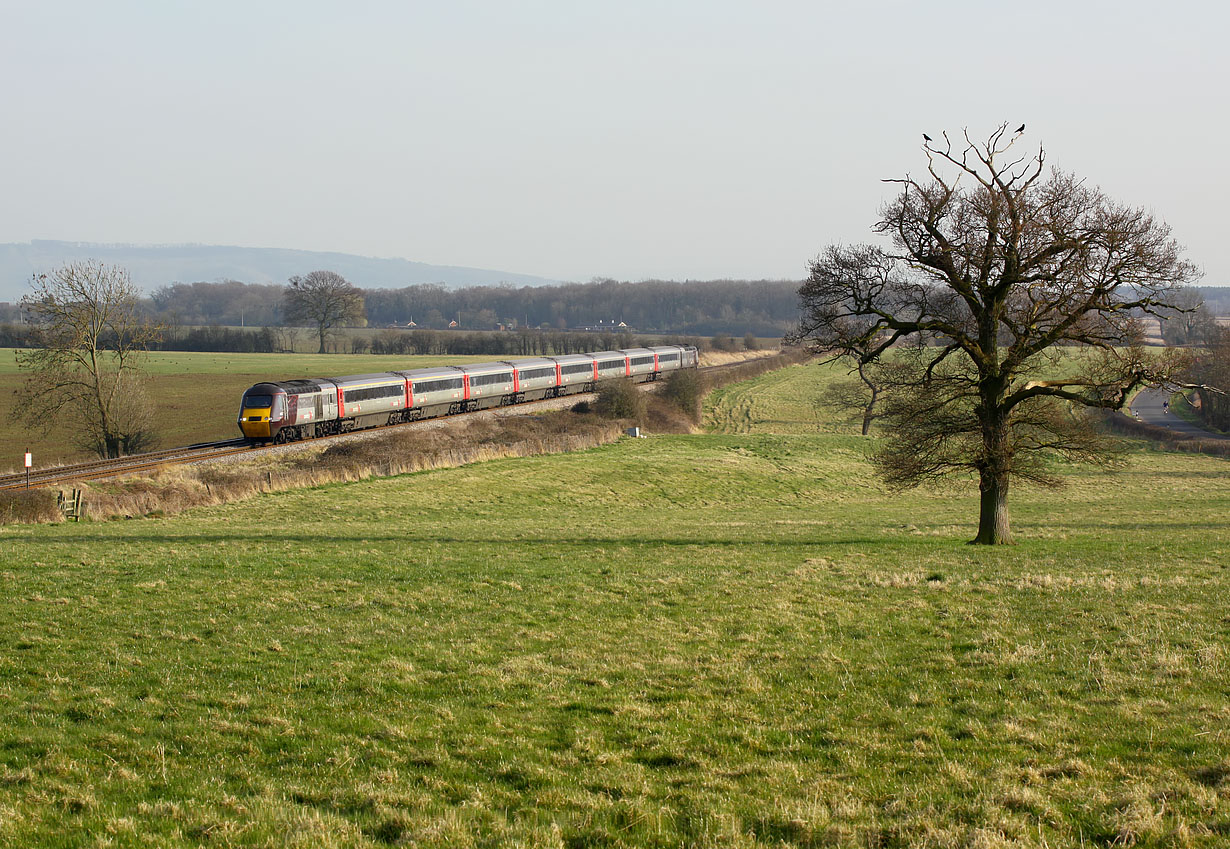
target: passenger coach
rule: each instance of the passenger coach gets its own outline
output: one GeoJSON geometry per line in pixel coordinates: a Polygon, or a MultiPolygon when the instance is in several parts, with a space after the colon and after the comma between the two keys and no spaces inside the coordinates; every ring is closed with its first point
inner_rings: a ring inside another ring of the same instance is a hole
{"type": "Polygon", "coordinates": [[[653,347],[526,359],[329,378],[317,378],[258,383],[244,393],[238,419],[241,432],[252,443],[288,441],[587,392],[604,380],[627,378],[639,383],[656,380],[669,371],[698,367],[698,349],[688,346],[653,347]]]}

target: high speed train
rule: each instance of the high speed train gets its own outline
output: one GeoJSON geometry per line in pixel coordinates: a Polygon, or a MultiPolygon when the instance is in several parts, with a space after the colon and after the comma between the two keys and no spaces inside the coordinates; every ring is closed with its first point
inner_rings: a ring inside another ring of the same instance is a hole
{"type": "Polygon", "coordinates": [[[636,382],[650,382],[679,369],[699,367],[698,349],[690,346],[660,346],[551,357],[546,357],[328,378],[310,378],[258,383],[244,393],[238,419],[239,430],[252,444],[285,442],[362,429],[588,392],[603,380],[626,378],[636,382]]]}

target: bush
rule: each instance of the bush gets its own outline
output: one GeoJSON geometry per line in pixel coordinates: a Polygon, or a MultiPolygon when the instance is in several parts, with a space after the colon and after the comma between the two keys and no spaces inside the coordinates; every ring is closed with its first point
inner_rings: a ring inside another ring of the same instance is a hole
{"type": "Polygon", "coordinates": [[[694,423],[699,422],[701,413],[701,402],[706,390],[703,379],[696,370],[688,369],[672,372],[668,377],[658,395],[679,409],[694,423]]]}
{"type": "Polygon", "coordinates": [[[14,490],[0,492],[0,524],[52,522],[61,518],[55,495],[50,489],[14,490]]]}
{"type": "Polygon", "coordinates": [[[761,347],[759,340],[753,333],[749,332],[744,336],[743,344],[746,351],[758,351],[761,347]]]}
{"type": "Polygon", "coordinates": [[[609,419],[626,419],[638,424],[642,423],[646,410],[646,401],[644,395],[631,380],[622,379],[601,383],[597,390],[597,397],[592,409],[600,415],[609,419]]]}

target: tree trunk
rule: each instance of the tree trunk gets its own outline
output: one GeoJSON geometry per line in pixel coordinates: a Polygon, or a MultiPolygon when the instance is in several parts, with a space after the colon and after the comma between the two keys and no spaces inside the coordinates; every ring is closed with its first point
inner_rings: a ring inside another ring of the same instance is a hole
{"type": "Polygon", "coordinates": [[[997,545],[1011,544],[1011,540],[1007,501],[1009,486],[1009,474],[998,474],[984,469],[980,476],[980,506],[978,534],[970,544],[997,545]]]}
{"type": "Polygon", "coordinates": [[[326,349],[325,345],[326,341],[326,328],[321,324],[318,329],[319,337],[319,354],[326,354],[326,349]]]}
{"type": "Polygon", "coordinates": [[[992,379],[982,389],[983,399],[978,413],[981,420],[984,457],[979,465],[980,495],[979,530],[971,544],[1005,545],[1011,542],[1007,502],[1011,470],[1013,465],[1012,444],[1007,413],[998,402],[1002,392],[1002,382],[992,379]]]}

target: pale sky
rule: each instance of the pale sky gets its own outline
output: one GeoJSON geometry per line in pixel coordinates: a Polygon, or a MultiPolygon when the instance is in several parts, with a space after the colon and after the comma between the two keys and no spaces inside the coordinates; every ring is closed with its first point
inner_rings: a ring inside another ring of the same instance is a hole
{"type": "Polygon", "coordinates": [[[921,134],[963,129],[983,138],[1000,123],[1027,124],[1026,141],[1045,144],[1051,164],[1076,172],[1123,202],[1146,206],[1168,222],[1209,284],[1230,284],[1230,261],[1225,251],[1230,174],[1220,164],[1230,143],[1228,6],[1208,0],[1157,2],[799,2],[699,0],[375,2],[0,0],[0,243],[47,239],[150,244],[197,243],[335,251],[504,270],[562,279],[802,278],[806,262],[830,242],[867,241],[889,178],[922,171],[921,134]]]}

